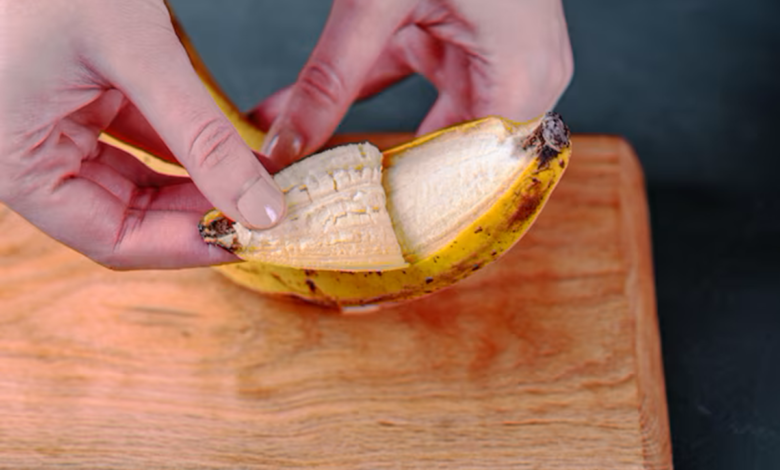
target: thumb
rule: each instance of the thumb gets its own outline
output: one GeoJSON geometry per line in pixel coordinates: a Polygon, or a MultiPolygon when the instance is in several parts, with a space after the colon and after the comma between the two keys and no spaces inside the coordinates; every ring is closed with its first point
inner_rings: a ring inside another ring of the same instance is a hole
{"type": "Polygon", "coordinates": [[[283,194],[255,155],[245,143],[202,85],[174,31],[160,28],[138,40],[142,43],[132,47],[124,46],[117,51],[111,51],[108,77],[140,111],[181,164],[186,168],[196,185],[207,199],[229,217],[251,227],[266,228],[276,224],[284,215],[286,206],[283,194]]]}
{"type": "Polygon", "coordinates": [[[395,31],[408,14],[412,1],[402,0],[390,2],[379,0],[359,1],[335,0],[322,34],[309,59],[302,69],[283,106],[270,128],[261,152],[283,166],[318,148],[330,137],[349,108],[360,92],[366,78],[395,31]]]}

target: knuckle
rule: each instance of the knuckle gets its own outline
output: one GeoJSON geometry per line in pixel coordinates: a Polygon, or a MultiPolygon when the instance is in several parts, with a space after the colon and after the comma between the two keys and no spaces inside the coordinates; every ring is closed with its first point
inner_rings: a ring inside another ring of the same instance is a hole
{"type": "MultiPolygon", "coordinates": [[[[531,73],[528,77],[529,90],[537,90],[536,96],[539,101],[539,105],[543,107],[549,107],[555,105],[568,87],[573,77],[573,62],[570,56],[562,54],[550,59],[544,66],[539,68],[542,73],[535,74],[531,73]]],[[[521,99],[521,103],[526,101],[521,99]]]]}
{"type": "Polygon", "coordinates": [[[559,65],[557,69],[557,73],[556,78],[561,90],[565,90],[573,78],[574,74],[574,61],[571,53],[567,54],[564,54],[559,65]]]}
{"type": "Polygon", "coordinates": [[[340,75],[338,71],[330,64],[324,61],[316,60],[306,65],[299,76],[298,81],[299,91],[318,104],[326,106],[337,106],[343,98],[345,87],[345,81],[340,75]]]}
{"type": "Polygon", "coordinates": [[[217,166],[227,159],[231,157],[230,144],[233,138],[234,130],[230,124],[224,120],[219,118],[212,118],[205,121],[198,129],[189,141],[188,156],[197,168],[208,170],[217,166]]]}

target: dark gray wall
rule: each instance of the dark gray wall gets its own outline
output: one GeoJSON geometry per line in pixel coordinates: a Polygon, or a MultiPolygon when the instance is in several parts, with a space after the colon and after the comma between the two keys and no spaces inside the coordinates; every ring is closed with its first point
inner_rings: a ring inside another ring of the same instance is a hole
{"type": "MultiPolygon", "coordinates": [[[[654,256],[676,469],[780,469],[780,228],[780,159],[774,140],[780,121],[780,59],[780,0],[566,0],[566,7],[576,59],[576,76],[558,108],[575,132],[623,134],[636,148],[646,171],[653,229],[654,256]]],[[[171,3],[216,77],[239,106],[246,110],[278,88],[291,83],[315,43],[330,6],[325,0],[257,1],[176,0],[171,3]]],[[[414,78],[375,98],[356,105],[342,124],[342,130],[414,130],[437,94],[423,79],[414,78]]]]}

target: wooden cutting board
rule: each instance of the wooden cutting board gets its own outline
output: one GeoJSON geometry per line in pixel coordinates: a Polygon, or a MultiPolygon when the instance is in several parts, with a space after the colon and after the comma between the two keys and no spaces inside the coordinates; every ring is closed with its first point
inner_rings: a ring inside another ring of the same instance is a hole
{"type": "MultiPolygon", "coordinates": [[[[646,205],[641,171],[629,146],[618,137],[577,136],[570,168],[534,228],[507,256],[453,288],[427,298],[368,315],[349,316],[294,301],[267,299],[234,285],[212,270],[112,272],[53,242],[5,208],[0,207],[0,468],[16,469],[65,466],[108,469],[167,468],[378,468],[671,469],[670,443],[655,306],[646,205]]],[[[375,135],[368,138],[385,145],[404,136],[375,135]]]]}

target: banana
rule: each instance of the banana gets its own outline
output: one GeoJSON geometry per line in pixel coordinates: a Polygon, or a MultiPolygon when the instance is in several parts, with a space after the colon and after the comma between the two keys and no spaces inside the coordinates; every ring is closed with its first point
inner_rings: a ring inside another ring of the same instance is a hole
{"type": "Polygon", "coordinates": [[[517,123],[498,117],[490,117],[445,129],[384,152],[381,165],[361,160],[367,144],[355,144],[349,149],[338,148],[308,157],[274,176],[286,194],[289,212],[286,220],[273,229],[256,233],[212,210],[199,225],[203,239],[236,254],[247,261],[215,267],[232,280],[259,292],[296,296],[320,304],[343,307],[372,305],[418,298],[454,284],[498,258],[526,233],[543,207],[567,167],[571,152],[568,129],[557,114],[551,113],[529,123],[517,123]],[[386,204],[372,217],[349,229],[366,237],[333,236],[335,216],[346,211],[333,197],[339,190],[324,194],[311,190],[312,181],[322,176],[319,186],[327,186],[337,176],[333,168],[322,167],[337,152],[352,152],[354,160],[336,159],[344,180],[358,180],[361,172],[383,171],[381,181],[343,188],[341,199],[351,200],[354,192],[367,193],[378,188],[384,192],[386,204]],[[309,189],[305,205],[318,207],[307,219],[298,199],[301,186],[309,189]]]}
{"type": "MultiPolygon", "coordinates": [[[[205,215],[198,226],[203,240],[232,252],[245,261],[213,267],[233,281],[250,289],[267,294],[298,297],[311,302],[349,310],[414,299],[446,288],[493,262],[522,238],[543,208],[568,165],[571,153],[568,129],[556,112],[522,123],[495,116],[451,126],[382,153],[368,142],[341,146],[307,157],[273,176],[284,192],[288,208],[287,218],[275,228],[255,232],[213,210],[205,215]]],[[[189,39],[173,18],[177,33],[205,87],[251,148],[260,149],[265,134],[242,115],[214,81],[189,39]]],[[[168,162],[133,144],[104,133],[101,140],[124,149],[160,173],[187,175],[177,162],[168,162]]]]}

